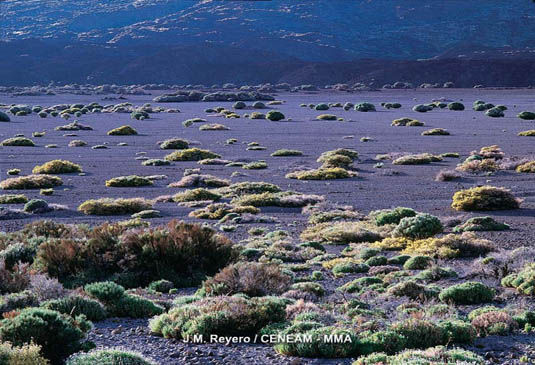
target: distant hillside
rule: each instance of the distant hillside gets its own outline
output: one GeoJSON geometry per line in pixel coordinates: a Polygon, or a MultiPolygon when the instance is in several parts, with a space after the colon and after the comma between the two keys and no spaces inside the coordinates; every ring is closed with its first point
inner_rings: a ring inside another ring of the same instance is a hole
{"type": "MultiPolygon", "coordinates": [[[[445,60],[485,60],[489,65],[498,60],[515,63],[535,58],[535,5],[529,0],[446,0],[262,0],[240,1],[206,0],[2,0],[0,4],[1,21],[0,32],[0,84],[27,84],[49,82],[103,82],[134,83],[138,82],[217,83],[228,81],[248,83],[288,80],[333,83],[360,79],[372,82],[394,82],[400,79],[421,80],[423,70],[409,65],[420,59],[435,59],[437,63],[426,63],[426,69],[445,60]]],[[[518,78],[513,74],[489,78],[487,70],[485,74],[474,71],[463,73],[462,84],[503,82],[507,85],[530,82],[528,77],[518,78]]],[[[452,70],[426,75],[433,82],[454,78],[459,74],[452,70]]],[[[454,67],[476,67],[477,62],[444,61],[454,67]]]]}

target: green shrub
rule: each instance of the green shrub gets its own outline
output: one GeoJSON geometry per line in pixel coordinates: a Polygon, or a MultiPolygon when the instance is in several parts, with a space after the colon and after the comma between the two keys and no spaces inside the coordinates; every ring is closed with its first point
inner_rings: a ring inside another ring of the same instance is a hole
{"type": "Polygon", "coordinates": [[[142,162],[143,167],[144,166],[164,166],[172,164],[168,161],[161,159],[149,159],[142,162]]]}
{"type": "Polygon", "coordinates": [[[7,174],[10,175],[16,175],[20,174],[21,170],[16,168],[15,169],[11,169],[7,171],[7,174]]]}
{"type": "Polygon", "coordinates": [[[413,111],[423,113],[433,110],[433,107],[428,105],[420,104],[419,105],[415,105],[412,109],[413,111]]]}
{"type": "Polygon", "coordinates": [[[472,211],[487,210],[501,210],[518,209],[520,206],[521,200],[514,197],[510,191],[504,188],[495,187],[486,185],[486,186],[476,187],[456,192],[453,197],[452,208],[456,210],[472,211]]]}
{"type": "Polygon", "coordinates": [[[244,102],[240,101],[239,101],[235,103],[233,105],[234,110],[235,109],[243,109],[247,106],[246,105],[244,102]]]}
{"type": "Polygon", "coordinates": [[[151,291],[152,290],[162,293],[168,293],[170,290],[174,288],[174,284],[170,281],[169,280],[161,279],[162,280],[155,281],[150,283],[148,287],[151,291]]]}
{"type": "Polygon", "coordinates": [[[313,108],[317,111],[324,111],[329,109],[329,105],[325,103],[322,103],[318,104],[313,108]]]}
{"type": "Polygon", "coordinates": [[[453,231],[456,232],[481,231],[499,231],[506,230],[510,229],[509,225],[504,223],[500,223],[495,220],[492,217],[486,216],[484,217],[474,217],[469,219],[464,223],[455,227],[454,227],[453,231]]]}
{"type": "Polygon", "coordinates": [[[0,195],[0,204],[24,204],[28,202],[29,201],[27,197],[25,195],[21,194],[7,194],[5,195],[0,195]]]}
{"type": "Polygon", "coordinates": [[[391,125],[394,126],[424,126],[424,123],[412,118],[399,118],[401,119],[396,119],[392,121],[391,125]]]}
{"type": "Polygon", "coordinates": [[[421,349],[425,349],[433,346],[446,344],[448,339],[443,329],[433,322],[414,318],[402,322],[396,323],[391,326],[392,331],[404,337],[406,341],[406,348],[421,349]]]}
{"type": "Polygon", "coordinates": [[[439,346],[423,350],[407,350],[393,356],[389,356],[383,353],[375,353],[358,359],[353,365],[382,365],[386,364],[399,365],[410,365],[451,364],[464,364],[481,365],[485,364],[485,360],[480,356],[473,352],[461,349],[452,349],[448,350],[447,347],[439,346]]]}
{"type": "Polygon", "coordinates": [[[452,102],[447,105],[448,109],[454,111],[461,111],[465,110],[465,106],[462,103],[458,102],[452,102]]]}
{"type": "Polygon", "coordinates": [[[242,168],[247,170],[266,169],[268,166],[266,162],[262,161],[257,161],[255,162],[251,162],[243,165],[242,168]]]}
{"type": "Polygon", "coordinates": [[[198,161],[206,159],[217,158],[221,158],[221,156],[208,150],[204,150],[196,148],[189,148],[187,149],[179,150],[165,156],[165,160],[172,161],[198,161]]]}
{"type": "Polygon", "coordinates": [[[365,102],[357,104],[354,107],[355,110],[361,112],[365,112],[376,111],[375,105],[374,105],[370,103],[365,102]]]}
{"type": "Polygon", "coordinates": [[[166,140],[161,143],[160,144],[160,148],[163,149],[187,149],[189,148],[189,144],[186,140],[174,138],[175,139],[172,139],[166,140]]]}
{"type": "Polygon", "coordinates": [[[30,139],[25,137],[12,137],[14,138],[10,138],[3,140],[0,144],[2,146],[17,146],[30,147],[34,147],[35,143],[30,139]]]}
{"type": "Polygon", "coordinates": [[[19,347],[13,346],[9,343],[0,342],[0,360],[2,364],[11,365],[48,365],[50,364],[48,360],[41,356],[41,347],[33,344],[25,345],[19,347]]]}
{"type": "Polygon", "coordinates": [[[203,201],[209,201],[207,200],[215,201],[220,199],[221,195],[206,189],[202,188],[197,188],[195,189],[187,190],[183,192],[178,193],[173,196],[173,201],[178,202],[203,201]]]}
{"type": "Polygon", "coordinates": [[[452,302],[456,304],[478,304],[490,302],[494,299],[495,291],[483,284],[478,282],[466,282],[451,286],[442,290],[439,295],[440,300],[444,302],[452,302]]]}
{"type": "Polygon", "coordinates": [[[402,207],[398,207],[390,210],[381,211],[377,211],[370,215],[375,217],[375,223],[379,226],[390,224],[398,224],[404,218],[409,217],[413,217],[417,215],[417,212],[410,208],[402,207]]]}
{"type": "Polygon", "coordinates": [[[132,135],[137,135],[138,133],[135,129],[128,125],[125,125],[111,130],[107,132],[107,135],[113,136],[113,135],[117,136],[132,135]]]}
{"type": "Polygon", "coordinates": [[[272,157],[294,156],[300,156],[304,153],[298,150],[284,149],[279,149],[271,154],[272,157]]]}
{"type": "Polygon", "coordinates": [[[490,117],[496,118],[505,116],[504,112],[501,108],[495,107],[486,111],[485,114],[490,117]]]}
{"type": "Polygon", "coordinates": [[[286,174],[286,178],[302,180],[322,180],[343,179],[352,177],[356,176],[356,173],[347,170],[343,168],[337,167],[331,168],[321,168],[313,170],[298,171],[286,174]]]}
{"type": "Polygon", "coordinates": [[[40,306],[46,309],[52,310],[75,317],[81,314],[85,315],[89,321],[102,321],[107,317],[107,313],[101,303],[95,300],[74,294],[60,299],[50,300],[45,302],[40,306]]]}
{"type": "Polygon", "coordinates": [[[502,286],[516,288],[521,294],[530,295],[535,295],[535,264],[527,264],[519,273],[511,274],[502,279],[501,282],[502,286]]]}
{"type": "Polygon", "coordinates": [[[139,354],[131,351],[118,350],[112,349],[105,349],[101,350],[96,350],[89,353],[84,353],[78,354],[68,359],[66,365],[97,365],[95,364],[104,365],[155,365],[155,363],[139,354]]]}
{"type": "Polygon", "coordinates": [[[46,201],[41,199],[32,199],[26,203],[23,210],[26,212],[31,213],[38,213],[47,212],[51,210],[51,209],[46,201]]]}
{"type": "Polygon", "coordinates": [[[198,118],[193,118],[183,121],[182,123],[185,127],[189,127],[195,123],[204,123],[208,122],[204,119],[198,118]]]}
{"type": "Polygon", "coordinates": [[[326,120],[330,121],[334,120],[338,120],[338,117],[336,115],[332,114],[321,114],[316,117],[317,120],[326,120]]]}
{"type": "Polygon", "coordinates": [[[471,322],[473,326],[477,331],[478,335],[483,337],[489,335],[508,335],[514,330],[518,328],[518,323],[505,311],[498,310],[496,311],[490,311],[482,313],[477,316],[473,318],[471,322]]]}
{"type": "Polygon", "coordinates": [[[393,331],[387,330],[382,330],[363,334],[363,338],[362,342],[366,345],[370,347],[370,352],[380,352],[388,354],[393,354],[397,353],[405,348],[406,342],[405,338],[401,335],[393,331]]]}
{"type": "Polygon", "coordinates": [[[88,331],[90,327],[90,323],[80,316],[75,320],[69,316],[61,314],[55,311],[39,308],[29,308],[22,310],[19,314],[12,318],[8,318],[0,321],[0,338],[16,346],[21,346],[27,344],[31,341],[35,344],[41,346],[42,354],[54,364],[61,364],[63,360],[71,354],[80,350],[81,346],[81,341],[84,337],[84,333],[88,331]]]}
{"type": "Polygon", "coordinates": [[[279,121],[285,119],[285,115],[282,113],[278,111],[272,110],[273,111],[269,111],[266,115],[266,119],[270,120],[271,121],[279,121]]]}
{"type": "Polygon", "coordinates": [[[14,178],[10,178],[0,182],[0,188],[7,190],[18,190],[35,189],[52,188],[57,186],[61,186],[63,183],[62,179],[58,177],[50,175],[30,175],[14,178]]]}
{"type": "Polygon", "coordinates": [[[10,122],[10,118],[7,114],[2,111],[0,111],[0,122],[10,122]]]}
{"type": "Polygon", "coordinates": [[[106,181],[105,184],[108,187],[131,187],[148,186],[153,185],[153,182],[147,178],[135,175],[128,176],[124,176],[116,177],[106,181]]]}
{"type": "Polygon", "coordinates": [[[431,237],[443,231],[443,225],[437,217],[424,213],[420,213],[413,217],[406,217],[401,220],[392,233],[393,237],[404,237],[416,239],[431,237]]]}
{"type": "Polygon", "coordinates": [[[446,130],[441,128],[435,128],[433,129],[427,130],[421,133],[422,136],[437,135],[450,135],[449,131],[446,130]]]}
{"type": "Polygon", "coordinates": [[[535,114],[534,112],[524,111],[517,115],[518,118],[525,120],[535,120],[535,114]]]}
{"type": "Polygon", "coordinates": [[[100,300],[105,303],[113,302],[118,301],[125,295],[125,288],[113,282],[107,282],[99,282],[86,285],[84,289],[88,294],[100,300]]]}
{"type": "Polygon", "coordinates": [[[65,160],[53,160],[41,165],[35,166],[32,171],[33,174],[56,174],[77,173],[82,172],[81,166],[72,162],[65,160]]]}
{"type": "Polygon", "coordinates": [[[167,313],[154,318],[150,322],[151,331],[164,337],[181,339],[193,334],[202,335],[206,338],[213,334],[223,336],[248,336],[257,334],[262,328],[270,324],[284,321],[286,317],[285,309],[288,302],[287,300],[271,297],[247,298],[240,296],[223,296],[221,297],[210,297],[190,303],[179,304],[167,313]]]}
{"type": "Polygon", "coordinates": [[[437,156],[427,153],[423,153],[419,154],[411,154],[400,157],[396,159],[391,162],[395,165],[410,165],[427,164],[432,162],[441,161],[442,159],[441,157],[437,156]]]}
{"type": "Polygon", "coordinates": [[[409,270],[421,270],[425,269],[431,265],[433,261],[432,257],[426,256],[414,256],[407,260],[403,266],[404,269],[409,270]]]}
{"type": "Polygon", "coordinates": [[[125,198],[127,199],[120,198],[118,199],[102,198],[101,199],[91,200],[87,200],[78,207],[78,210],[87,215],[101,215],[105,216],[110,215],[122,215],[138,213],[138,212],[152,208],[152,202],[149,201],[142,198],[125,198]]]}

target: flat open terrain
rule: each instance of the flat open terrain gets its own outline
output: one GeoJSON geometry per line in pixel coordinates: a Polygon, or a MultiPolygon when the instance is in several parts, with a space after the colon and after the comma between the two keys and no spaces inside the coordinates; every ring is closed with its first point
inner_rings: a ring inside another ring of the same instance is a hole
{"type": "MultiPolygon", "coordinates": [[[[472,217],[489,216],[510,226],[509,230],[477,233],[480,237],[491,240],[497,249],[510,250],[535,243],[535,173],[518,173],[514,169],[501,169],[492,173],[463,173],[454,181],[436,181],[435,176],[442,170],[453,170],[472,153],[486,146],[498,145],[505,155],[501,162],[519,159],[535,160],[535,137],[519,137],[518,132],[535,129],[535,122],[516,118],[521,111],[535,111],[535,92],[528,89],[493,90],[487,89],[418,89],[352,93],[334,92],[299,93],[281,93],[273,96],[283,104],[267,105],[266,109],[252,109],[250,101],[245,109],[233,110],[233,102],[202,102],[156,103],[151,100],[158,95],[128,96],[124,99],[104,100],[104,95],[80,95],[64,94],[39,97],[0,95],[0,104],[40,105],[45,108],[60,104],[116,104],[128,102],[139,108],[148,102],[154,107],[180,109],[179,113],[150,113],[150,119],[132,120],[129,113],[90,113],[64,120],[60,116],[41,118],[35,113],[25,116],[10,116],[12,122],[0,123],[0,141],[21,134],[35,141],[36,147],[16,147],[0,146],[0,181],[9,178],[7,170],[21,169],[20,176],[29,175],[34,167],[55,159],[67,160],[81,165],[83,173],[57,175],[63,179],[63,185],[55,188],[52,196],[42,196],[38,190],[5,190],[2,194],[24,194],[29,198],[45,199],[57,209],[44,213],[28,214],[25,218],[0,220],[0,231],[10,232],[18,230],[31,221],[45,219],[68,224],[83,223],[94,225],[107,221],[125,221],[130,215],[114,216],[86,215],[76,209],[86,200],[101,198],[156,198],[189,190],[167,187],[182,178],[187,168],[234,182],[267,182],[278,185],[281,189],[323,196],[328,203],[351,206],[364,216],[375,210],[406,207],[438,217],[445,226],[445,233],[452,233],[447,223],[454,220],[463,222],[472,217]],[[521,209],[474,212],[457,211],[451,208],[453,194],[457,191],[484,185],[508,188],[515,197],[522,199],[521,209]],[[209,150],[232,162],[266,161],[267,169],[249,170],[238,166],[202,165],[194,161],[175,161],[166,166],[142,166],[145,159],[162,159],[174,150],[162,150],[157,143],[172,138],[186,139],[192,147],[209,150]],[[359,176],[332,180],[300,180],[285,178],[286,174],[299,170],[318,169],[321,164],[316,161],[321,153],[339,148],[355,150],[359,155],[352,168],[359,176]],[[393,165],[391,159],[378,160],[376,155],[387,154],[400,155],[458,153],[460,157],[445,157],[440,161],[419,165],[393,165]],[[134,174],[139,176],[166,175],[149,186],[133,187],[106,187],[106,179],[134,174]],[[333,107],[326,111],[318,111],[300,104],[341,103],[369,102],[376,106],[376,112],[362,112],[333,107]],[[412,106],[434,101],[462,102],[467,108],[463,111],[436,108],[426,113],[414,112],[412,106]],[[506,106],[505,117],[493,118],[471,108],[475,100],[506,106]],[[229,130],[201,131],[199,122],[185,128],[181,122],[193,118],[203,118],[209,123],[223,123],[229,130]],[[279,122],[242,117],[246,113],[265,112],[270,110],[281,111],[287,119],[279,122]],[[418,127],[391,127],[392,120],[404,117],[414,118],[426,124],[418,127]],[[108,136],[107,131],[127,124],[137,131],[138,135],[108,136]],[[75,120],[93,130],[57,131],[56,127],[75,120]],[[235,111],[241,118],[227,118],[216,113],[206,113],[205,109],[220,107],[235,111]],[[280,148],[303,151],[300,156],[272,157],[272,153],[280,148]],[[450,135],[422,136],[421,132],[434,128],[448,129],[450,135]],[[333,114],[344,121],[316,120],[317,115],[333,114]],[[384,109],[381,102],[395,102],[403,104],[400,109],[384,109]],[[88,142],[86,147],[68,147],[72,139],[88,142]],[[264,150],[247,150],[250,142],[257,142],[264,150]],[[32,132],[47,132],[41,137],[32,137],[32,132]],[[107,149],[91,149],[96,145],[106,145],[107,149]],[[230,139],[237,139],[236,144],[225,143],[230,139]]],[[[89,338],[99,346],[121,346],[139,351],[161,364],[183,364],[234,363],[238,364],[307,363],[351,363],[352,359],[336,360],[316,360],[281,356],[267,345],[190,345],[149,335],[146,319],[108,319],[96,324],[89,338]]],[[[300,242],[299,235],[307,226],[308,217],[300,208],[260,207],[260,214],[274,218],[274,223],[243,223],[230,228],[213,221],[192,218],[187,215],[195,209],[160,199],[152,208],[160,211],[161,217],[147,220],[155,227],[174,219],[213,224],[216,229],[233,229],[224,234],[236,243],[246,239],[252,227],[266,227],[268,231],[286,230],[294,243],[300,242]]],[[[478,337],[473,344],[463,346],[485,357],[489,363],[513,363],[523,355],[535,362],[534,335],[517,331],[514,335],[478,337]]],[[[313,270],[324,270],[326,277],[321,283],[327,292],[319,303],[338,303],[336,288],[363,275],[352,273],[342,277],[329,276],[331,272],[316,265],[313,270]]],[[[497,280],[485,278],[481,280],[498,289],[499,299],[495,304],[502,307],[511,304],[530,309],[534,303],[532,297],[509,292],[505,295],[497,280]]],[[[439,260],[439,264],[454,267],[460,277],[439,283],[441,287],[474,278],[469,261],[439,260]]],[[[344,246],[326,245],[328,254],[340,255],[344,246]]],[[[2,207],[18,210],[23,206],[7,204],[2,207]]],[[[466,315],[470,308],[461,307],[460,312],[466,315]]],[[[193,289],[181,289],[180,293],[191,293],[193,289]]],[[[530,263],[534,257],[524,257],[530,263]]]]}

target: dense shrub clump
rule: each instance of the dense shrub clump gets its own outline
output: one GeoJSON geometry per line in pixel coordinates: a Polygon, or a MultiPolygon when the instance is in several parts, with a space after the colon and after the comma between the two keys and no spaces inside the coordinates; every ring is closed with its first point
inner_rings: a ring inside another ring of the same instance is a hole
{"type": "Polygon", "coordinates": [[[78,210],[87,215],[121,215],[138,213],[138,212],[152,208],[152,203],[149,201],[142,198],[126,198],[128,199],[121,198],[117,199],[105,198],[93,200],[87,200],[78,207],[78,210]]]}
{"type": "Polygon", "coordinates": [[[196,148],[189,148],[187,149],[183,149],[172,153],[165,156],[165,160],[172,161],[198,161],[206,159],[221,158],[221,156],[208,150],[204,150],[196,148]]]}
{"type": "Polygon", "coordinates": [[[50,175],[30,175],[14,178],[10,178],[0,182],[0,188],[7,190],[15,190],[38,189],[44,189],[56,187],[62,185],[63,183],[62,179],[58,177],[50,175]]]}
{"type": "Polygon", "coordinates": [[[149,186],[153,184],[153,182],[145,177],[134,175],[127,176],[122,176],[113,178],[106,181],[105,184],[108,187],[130,187],[149,186]]]}
{"type": "Polygon", "coordinates": [[[495,291],[483,284],[478,282],[466,282],[454,285],[442,290],[439,295],[440,300],[447,302],[452,302],[456,304],[478,304],[490,302],[494,299],[495,291]]]}
{"type": "Polygon", "coordinates": [[[427,214],[420,213],[413,217],[406,217],[402,219],[392,233],[393,237],[405,237],[415,239],[431,237],[443,231],[443,227],[440,221],[437,217],[427,214]]]}
{"type": "Polygon", "coordinates": [[[34,147],[35,143],[30,139],[25,137],[12,137],[14,138],[10,138],[3,140],[0,144],[2,146],[13,146],[30,147],[34,147]]]}
{"type": "Polygon", "coordinates": [[[140,354],[130,351],[110,349],[106,349],[102,350],[97,350],[87,353],[78,354],[68,359],[66,365],[92,365],[96,364],[109,365],[155,365],[155,363],[140,354]]]}
{"type": "Polygon", "coordinates": [[[504,188],[495,187],[486,185],[488,186],[477,187],[459,191],[454,194],[453,199],[452,208],[456,210],[472,211],[489,210],[503,210],[516,209],[520,208],[521,200],[514,197],[510,191],[504,188]]]}
{"type": "Polygon", "coordinates": [[[128,125],[126,125],[111,130],[107,132],[108,135],[113,136],[136,135],[139,133],[135,130],[135,129],[128,125]]]}
{"type": "Polygon", "coordinates": [[[53,160],[41,165],[35,166],[32,171],[33,174],[58,174],[77,173],[82,172],[81,166],[72,162],[65,160],[53,160]]]}

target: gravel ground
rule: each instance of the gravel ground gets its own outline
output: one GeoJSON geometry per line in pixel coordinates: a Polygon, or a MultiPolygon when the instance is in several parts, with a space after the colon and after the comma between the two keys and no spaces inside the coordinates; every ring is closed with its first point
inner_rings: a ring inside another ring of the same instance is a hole
{"type": "MultiPolygon", "coordinates": [[[[363,213],[376,209],[405,206],[442,217],[468,218],[472,216],[489,215],[510,225],[512,230],[481,234],[506,249],[535,242],[535,175],[504,171],[491,175],[473,175],[454,182],[436,182],[433,177],[442,169],[454,169],[460,159],[448,158],[441,162],[417,166],[395,166],[386,160],[382,168],[374,168],[376,155],[390,152],[431,153],[459,152],[462,158],[484,146],[498,144],[508,157],[535,157],[535,138],[517,137],[518,132],[535,128],[535,123],[516,118],[517,112],[535,109],[535,93],[531,90],[488,90],[430,89],[425,90],[390,90],[349,94],[334,92],[276,95],[286,103],[275,107],[293,121],[273,123],[265,120],[227,119],[204,114],[204,108],[219,106],[232,107],[229,102],[152,104],[182,110],[177,114],[152,114],[150,119],[142,121],[132,120],[128,114],[89,114],[77,119],[82,123],[92,126],[95,130],[74,132],[77,136],[63,136],[71,132],[54,131],[54,127],[69,123],[59,118],[40,119],[36,114],[24,117],[13,117],[11,123],[0,123],[0,140],[20,133],[30,137],[34,131],[47,131],[43,138],[34,138],[37,148],[0,147],[0,175],[5,178],[7,169],[20,168],[22,175],[30,174],[33,166],[58,158],[80,163],[87,175],[62,175],[65,184],[45,199],[51,203],[65,205],[67,209],[20,219],[0,221],[0,231],[16,230],[33,219],[52,219],[63,222],[96,224],[108,220],[123,220],[128,217],[88,217],[75,210],[84,200],[105,197],[154,197],[176,193],[181,190],[167,188],[167,184],[179,180],[186,168],[201,168],[202,172],[237,181],[268,181],[286,189],[325,196],[331,202],[350,204],[363,213]],[[196,147],[209,149],[230,160],[247,161],[266,160],[270,168],[263,170],[244,170],[236,167],[204,166],[191,162],[176,162],[170,166],[154,167],[142,166],[137,157],[161,158],[170,151],[160,150],[156,143],[172,137],[186,138],[196,147]],[[449,208],[454,191],[487,183],[506,187],[525,201],[519,211],[460,213],[449,208]],[[358,177],[334,181],[301,181],[285,179],[284,175],[297,169],[318,167],[317,158],[322,152],[343,147],[359,151],[358,177]],[[165,174],[168,179],[156,181],[153,186],[140,188],[107,188],[103,182],[113,177],[131,174],[146,175],[165,174]],[[300,103],[339,102],[375,102],[378,112],[362,113],[335,108],[322,112],[300,107],[300,103]],[[411,110],[413,105],[438,100],[465,102],[467,111],[436,110],[428,113],[417,113],[411,110]],[[471,110],[472,102],[478,99],[509,106],[505,118],[488,118],[484,113],[471,110]],[[229,127],[229,131],[199,131],[197,125],[185,129],[180,122],[193,117],[201,117],[212,123],[222,123],[229,127]],[[391,121],[401,117],[414,117],[426,123],[425,127],[391,127],[391,121]],[[106,131],[126,124],[131,125],[140,133],[136,136],[107,136],[106,131]],[[271,152],[282,148],[297,149],[305,152],[302,157],[270,157],[271,152]],[[108,149],[94,150],[89,147],[74,148],[66,146],[73,139],[84,139],[90,146],[107,143],[108,149]],[[449,129],[451,136],[420,136],[423,130],[439,127],[449,129]],[[331,113],[344,118],[345,122],[318,121],[313,118],[322,113],[331,113]],[[402,109],[385,110],[378,105],[383,101],[403,103],[402,109]],[[263,151],[246,151],[247,144],[254,141],[268,148],[263,151]],[[224,145],[228,138],[236,138],[239,142],[233,145],[224,145]],[[370,142],[359,142],[364,135],[373,138],[370,142]],[[49,144],[57,144],[58,148],[43,148],[49,144]],[[237,170],[241,176],[230,177],[237,170]],[[129,146],[116,146],[125,141],[129,146]]],[[[121,319],[97,323],[89,338],[99,346],[122,346],[140,351],[162,364],[350,364],[350,360],[316,360],[281,357],[266,345],[192,345],[148,335],[147,321],[121,319]]],[[[515,364],[523,354],[535,359],[532,334],[479,339],[472,349],[485,356],[492,363],[515,364]]],[[[0,102],[48,106],[57,104],[99,102],[103,105],[110,103],[101,96],[61,95],[33,97],[14,97],[0,94],[0,102]]],[[[297,209],[263,208],[261,213],[276,217],[281,223],[267,226],[286,229],[296,236],[305,227],[306,217],[297,209]]],[[[187,217],[190,210],[171,203],[157,203],[154,207],[162,212],[162,218],[152,220],[153,225],[162,224],[173,218],[193,220],[187,217]]],[[[138,106],[150,102],[153,96],[131,96],[113,103],[128,101],[138,106]]],[[[243,238],[251,225],[244,224],[228,236],[236,240],[243,238]]],[[[24,191],[28,197],[42,198],[37,191],[24,191]]]]}

